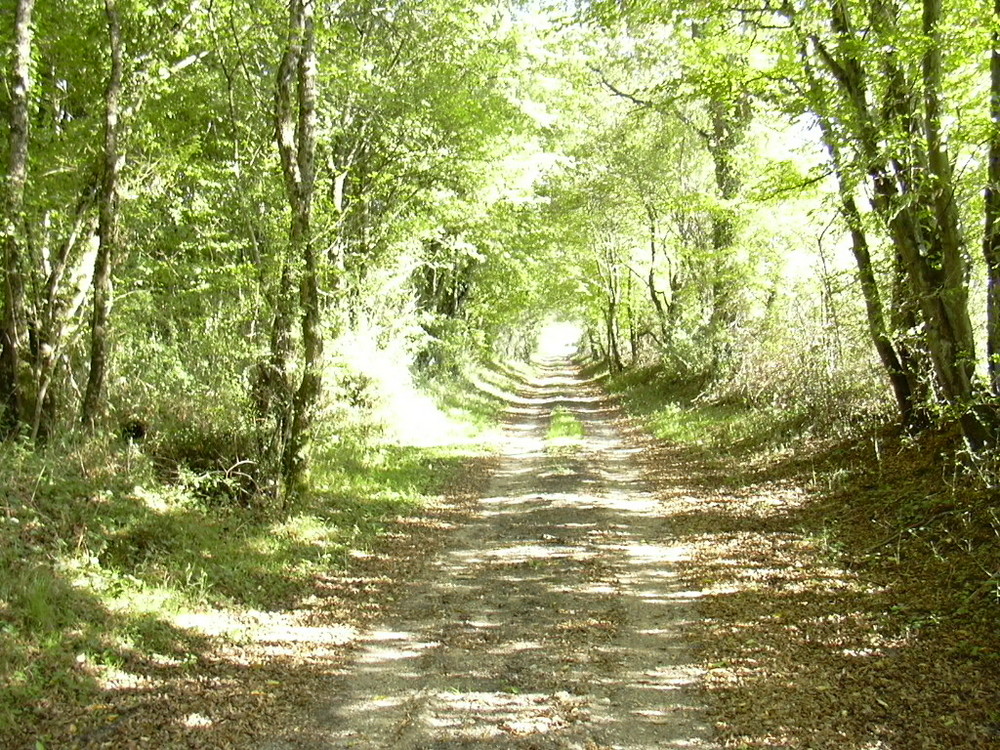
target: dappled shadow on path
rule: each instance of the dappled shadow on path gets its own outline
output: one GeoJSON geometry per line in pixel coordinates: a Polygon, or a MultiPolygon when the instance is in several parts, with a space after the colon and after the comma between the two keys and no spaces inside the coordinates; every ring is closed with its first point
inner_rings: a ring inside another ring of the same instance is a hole
{"type": "Polygon", "coordinates": [[[540,379],[522,386],[511,406],[505,458],[480,506],[479,519],[457,533],[452,544],[397,604],[397,616],[364,637],[363,648],[330,691],[328,702],[314,725],[267,747],[440,748],[662,748],[709,747],[702,714],[692,695],[694,655],[684,636],[697,594],[685,590],[678,576],[678,564],[689,551],[661,538],[657,502],[634,465],[634,450],[622,442],[614,424],[615,407],[598,391],[560,363],[543,369],[540,379]],[[559,407],[580,421],[585,436],[576,440],[545,440],[550,414],[559,407]]]}

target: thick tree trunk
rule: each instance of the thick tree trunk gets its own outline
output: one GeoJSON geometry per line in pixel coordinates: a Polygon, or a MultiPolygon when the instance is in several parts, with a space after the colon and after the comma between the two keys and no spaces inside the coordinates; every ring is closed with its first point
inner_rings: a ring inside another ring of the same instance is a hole
{"type": "Polygon", "coordinates": [[[10,139],[7,171],[3,194],[2,220],[4,281],[2,291],[3,312],[0,333],[0,409],[0,432],[8,436],[17,430],[22,417],[22,401],[20,385],[21,349],[24,339],[24,287],[21,256],[24,243],[24,195],[28,171],[28,153],[30,132],[29,105],[31,90],[31,56],[33,40],[32,19],[34,0],[18,0],[15,15],[13,61],[10,83],[10,139]]]}
{"type": "MultiPolygon", "coordinates": [[[[985,229],[983,243],[983,252],[986,264],[988,277],[987,308],[987,344],[988,368],[991,388],[994,395],[1000,395],[1000,31],[994,31],[992,36],[990,106],[991,129],[989,143],[987,184],[985,191],[985,229]]],[[[994,24],[1000,24],[1000,0],[994,0],[994,24]]]]}
{"type": "Polygon", "coordinates": [[[945,338],[950,345],[946,351],[956,382],[955,399],[962,409],[960,419],[967,439],[974,450],[983,447],[995,441],[997,429],[997,416],[977,400],[975,336],[968,308],[969,265],[955,197],[956,189],[946,142],[942,130],[941,118],[943,87],[941,22],[942,0],[923,0],[923,32],[930,41],[924,54],[922,68],[924,88],[924,117],[929,166],[925,189],[930,191],[936,232],[936,255],[932,255],[930,265],[936,272],[939,263],[940,272],[936,285],[943,320],[948,332],[945,338]]]}
{"type": "Polygon", "coordinates": [[[311,430],[322,389],[322,366],[323,342],[319,285],[319,263],[312,239],[311,218],[315,179],[315,151],[317,64],[314,40],[314,0],[292,0],[289,7],[289,38],[279,69],[276,92],[276,118],[278,145],[291,213],[289,244],[292,264],[301,264],[296,278],[302,310],[303,373],[290,404],[291,414],[287,415],[288,435],[282,446],[281,467],[283,490],[286,498],[301,492],[307,475],[311,430]]]}
{"type": "Polygon", "coordinates": [[[99,199],[98,237],[99,243],[93,277],[93,309],[91,325],[90,360],[89,374],[81,411],[81,419],[85,427],[93,429],[102,410],[109,344],[108,325],[112,303],[112,272],[118,237],[118,179],[121,163],[119,140],[121,125],[120,105],[123,71],[120,19],[116,0],[105,0],[111,55],[111,67],[105,95],[106,116],[104,134],[103,168],[99,199]]]}
{"type": "MultiPolygon", "coordinates": [[[[906,274],[910,298],[918,308],[922,319],[925,345],[942,397],[959,412],[965,437],[974,449],[989,441],[992,428],[976,407],[974,338],[968,310],[968,272],[959,220],[955,209],[953,180],[940,122],[942,88],[941,49],[938,27],[941,0],[925,0],[923,24],[928,43],[924,54],[920,84],[908,80],[899,63],[893,46],[888,44],[879,56],[879,75],[886,81],[879,108],[870,105],[867,64],[857,53],[857,36],[850,21],[850,10],[844,0],[835,0],[831,5],[830,25],[837,41],[832,52],[816,37],[811,37],[814,49],[853,109],[844,119],[874,188],[873,205],[889,232],[906,274]],[[887,137],[896,145],[888,156],[882,144],[887,137]]],[[[897,33],[898,9],[892,0],[871,0],[867,7],[872,36],[891,38],[897,33]]]]}

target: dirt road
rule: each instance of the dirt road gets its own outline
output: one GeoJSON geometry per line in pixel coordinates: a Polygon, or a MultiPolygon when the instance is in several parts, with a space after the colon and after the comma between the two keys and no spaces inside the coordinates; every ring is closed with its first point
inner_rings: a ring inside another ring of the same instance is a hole
{"type": "Polygon", "coordinates": [[[537,381],[526,385],[511,408],[502,463],[472,522],[454,534],[450,547],[411,585],[392,618],[367,635],[350,667],[321,701],[314,727],[268,748],[389,748],[430,750],[436,748],[629,749],[711,747],[709,733],[693,693],[693,655],[682,631],[693,614],[692,595],[680,584],[675,567],[688,551],[672,542],[656,500],[634,466],[633,453],[617,431],[615,407],[565,361],[542,362],[537,381]],[[555,440],[546,437],[554,409],[572,415],[583,427],[583,438],[555,440]]]}

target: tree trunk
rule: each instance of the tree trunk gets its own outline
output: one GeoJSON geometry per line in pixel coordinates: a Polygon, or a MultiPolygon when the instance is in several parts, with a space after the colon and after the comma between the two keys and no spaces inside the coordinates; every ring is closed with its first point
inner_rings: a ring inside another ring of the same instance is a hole
{"type": "Polygon", "coordinates": [[[307,475],[311,430],[322,389],[322,366],[323,342],[319,285],[319,264],[311,231],[311,218],[315,179],[315,152],[317,65],[314,40],[314,0],[292,0],[289,7],[289,37],[279,70],[276,91],[276,119],[278,144],[291,214],[289,245],[292,263],[302,263],[296,279],[302,310],[303,373],[290,404],[291,409],[287,439],[282,446],[281,468],[284,497],[288,498],[302,491],[307,475]]]}
{"type": "Polygon", "coordinates": [[[624,294],[625,306],[625,316],[628,329],[630,352],[630,361],[633,366],[639,361],[640,337],[634,308],[632,275],[628,274],[626,277],[624,294]]]}
{"type": "MultiPolygon", "coordinates": [[[[989,377],[993,395],[1000,395],[1000,30],[992,34],[990,106],[991,129],[989,143],[987,185],[985,191],[985,229],[983,243],[983,252],[986,264],[988,277],[987,310],[987,348],[989,377]]],[[[994,24],[1000,24],[1000,0],[994,0],[994,24]]]]}
{"type": "MultiPolygon", "coordinates": [[[[850,10],[844,0],[835,0],[831,5],[830,24],[838,43],[832,53],[816,36],[810,37],[815,51],[837,83],[852,111],[844,120],[873,186],[873,207],[886,226],[906,274],[909,295],[921,313],[926,349],[941,392],[948,404],[957,408],[966,438],[974,449],[988,442],[992,429],[975,409],[975,346],[968,306],[967,267],[960,224],[954,204],[954,184],[940,122],[942,87],[940,35],[938,29],[941,0],[925,0],[923,26],[928,42],[923,59],[921,83],[908,80],[897,59],[894,45],[888,44],[879,52],[880,75],[885,81],[880,108],[869,103],[869,73],[857,51],[857,35],[850,22],[850,10]],[[896,146],[888,156],[882,145],[886,138],[896,146]],[[923,111],[919,108],[915,89],[922,93],[923,111]]],[[[898,32],[898,10],[892,0],[871,0],[867,7],[874,44],[884,35],[889,40],[898,32]]]]}
{"type": "MultiPolygon", "coordinates": [[[[35,403],[31,427],[31,439],[42,442],[46,439],[55,409],[55,402],[51,389],[73,320],[87,301],[90,279],[71,290],[64,289],[63,283],[70,267],[70,258],[80,241],[95,232],[96,224],[92,209],[97,187],[97,174],[85,187],[76,204],[71,228],[54,257],[45,285],[45,295],[38,333],[38,354],[36,358],[35,403]],[[65,297],[67,291],[72,291],[72,298],[65,297]]],[[[80,260],[81,269],[87,265],[87,253],[80,260]]],[[[72,278],[79,282],[79,268],[72,278]]]]}
{"type": "Polygon", "coordinates": [[[822,135],[836,175],[841,203],[841,211],[849,229],[859,282],[865,304],[869,334],[890,382],[903,425],[917,426],[918,419],[912,385],[912,374],[907,373],[891,338],[865,232],[861,215],[844,171],[843,157],[831,121],[825,111],[823,90],[803,46],[800,52],[822,135]]]}
{"type": "Polygon", "coordinates": [[[842,196],[842,209],[852,237],[852,251],[856,261],[857,273],[865,303],[869,334],[890,382],[902,423],[910,427],[922,426],[923,421],[914,402],[914,393],[911,385],[912,377],[906,371],[889,334],[884,311],[873,267],[867,239],[862,226],[861,215],[852,196],[842,196]]]}
{"type": "Polygon", "coordinates": [[[623,371],[624,367],[619,344],[617,328],[617,301],[612,297],[608,297],[605,318],[608,359],[609,368],[616,373],[623,371]]]}
{"type": "Polygon", "coordinates": [[[112,272],[118,237],[118,179],[121,163],[119,140],[121,125],[120,103],[123,71],[120,18],[116,0],[105,0],[111,55],[111,67],[105,94],[106,113],[104,135],[103,168],[99,199],[98,237],[99,243],[93,274],[93,305],[89,375],[81,411],[81,419],[85,427],[93,430],[102,409],[108,350],[108,325],[112,303],[112,272]]]}
{"type": "Polygon", "coordinates": [[[18,429],[22,416],[22,398],[19,384],[21,349],[24,338],[24,287],[21,256],[24,243],[24,195],[28,171],[28,153],[30,132],[29,105],[31,90],[31,56],[33,40],[32,19],[34,0],[19,0],[16,7],[13,63],[10,84],[10,145],[2,212],[4,282],[2,291],[3,313],[0,335],[0,409],[0,432],[9,436],[18,429]]]}
{"type": "Polygon", "coordinates": [[[731,252],[736,233],[734,214],[729,203],[739,195],[741,182],[734,160],[734,150],[743,141],[750,118],[749,105],[746,95],[740,92],[730,102],[716,96],[708,103],[713,128],[707,137],[708,150],[713,162],[717,194],[723,205],[712,214],[712,249],[715,265],[715,277],[712,283],[712,309],[709,326],[713,350],[713,371],[717,372],[730,359],[732,346],[731,329],[737,318],[736,302],[732,287],[734,282],[731,252]]]}
{"type": "Polygon", "coordinates": [[[664,305],[663,295],[658,290],[656,286],[656,269],[658,246],[658,236],[656,214],[652,205],[647,204],[646,209],[649,226],[650,262],[646,282],[647,288],[656,316],[661,336],[660,344],[666,347],[670,338],[667,312],[664,305]]]}

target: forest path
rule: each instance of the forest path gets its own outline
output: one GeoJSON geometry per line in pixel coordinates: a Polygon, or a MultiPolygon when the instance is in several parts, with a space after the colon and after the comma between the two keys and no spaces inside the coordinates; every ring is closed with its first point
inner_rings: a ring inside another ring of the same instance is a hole
{"type": "Polygon", "coordinates": [[[712,747],[695,692],[694,655],[683,631],[695,615],[692,594],[684,590],[677,567],[690,551],[672,541],[667,523],[620,429],[616,405],[566,360],[547,360],[538,364],[538,376],[516,395],[505,430],[503,459],[471,522],[453,534],[450,544],[408,587],[388,618],[364,636],[354,658],[335,679],[309,727],[265,748],[389,748],[430,750],[440,748],[622,749],[712,747]],[[553,411],[570,414],[583,426],[582,438],[547,438],[553,411]]]}

